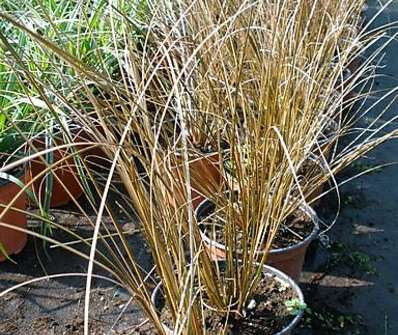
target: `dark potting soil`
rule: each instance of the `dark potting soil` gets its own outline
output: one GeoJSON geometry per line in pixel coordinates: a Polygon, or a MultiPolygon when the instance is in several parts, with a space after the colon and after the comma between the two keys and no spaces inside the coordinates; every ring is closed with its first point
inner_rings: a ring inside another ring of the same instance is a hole
{"type": "MultiPolygon", "coordinates": [[[[275,237],[272,245],[272,249],[285,248],[301,242],[310,235],[314,227],[312,220],[301,210],[298,209],[288,216],[284,223],[281,224],[275,237]]],[[[202,224],[204,234],[212,240],[224,245],[225,245],[223,223],[221,220],[217,220],[217,216],[213,219],[207,219],[206,223],[202,224]]],[[[237,233],[237,240],[239,244],[243,234],[241,233],[237,233]]]]}
{"type": "MultiPolygon", "coordinates": [[[[279,281],[273,276],[264,276],[253,293],[252,298],[248,300],[248,304],[254,305],[251,309],[246,308],[246,317],[231,313],[227,316],[205,308],[204,315],[205,323],[207,334],[212,334],[216,335],[221,334],[238,335],[274,334],[280,331],[285,327],[296,317],[290,313],[285,304],[288,301],[298,298],[292,288],[279,281]]],[[[161,310],[161,321],[172,330],[171,314],[168,308],[165,304],[161,310]]]]}
{"type": "Polygon", "coordinates": [[[301,242],[310,235],[314,227],[312,220],[301,210],[297,210],[291,214],[279,228],[272,245],[272,249],[285,248],[301,242]]]}

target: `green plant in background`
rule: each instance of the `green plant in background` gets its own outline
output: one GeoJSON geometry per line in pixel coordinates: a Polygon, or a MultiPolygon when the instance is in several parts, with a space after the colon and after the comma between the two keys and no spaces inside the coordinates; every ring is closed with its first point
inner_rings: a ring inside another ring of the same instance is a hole
{"type": "Polygon", "coordinates": [[[363,323],[362,317],[359,315],[354,315],[343,313],[332,308],[324,304],[320,305],[317,304],[317,306],[313,306],[313,308],[307,308],[305,312],[305,316],[303,322],[303,328],[313,329],[315,327],[322,330],[340,332],[345,331],[349,331],[353,334],[358,335],[363,333],[363,330],[361,326],[363,323]]]}
{"type": "Polygon", "coordinates": [[[377,275],[377,270],[373,262],[377,257],[368,254],[362,251],[356,249],[351,246],[339,242],[331,243],[330,249],[331,253],[331,258],[329,266],[333,267],[336,266],[346,265],[354,270],[358,270],[367,274],[368,275],[377,275]]]}
{"type": "MultiPolygon", "coordinates": [[[[40,151],[44,148],[35,148],[35,139],[45,140],[47,150],[56,145],[54,138],[60,135],[60,127],[62,137],[72,138],[71,128],[76,128],[70,115],[75,111],[88,106],[83,100],[70,109],[58,108],[63,97],[73,96],[80,88],[81,82],[76,80],[75,68],[59,58],[53,58],[46,48],[36,43],[29,35],[3,20],[0,25],[1,30],[6,39],[4,47],[7,51],[7,57],[3,54],[2,65],[7,66],[11,76],[6,79],[7,73],[3,71],[3,84],[9,92],[4,92],[2,99],[10,99],[14,105],[11,112],[14,117],[21,117],[19,110],[23,110],[24,123],[31,122],[29,132],[25,132],[25,136],[18,136],[20,146],[27,142],[26,148],[31,147],[33,151],[40,151]]],[[[75,57],[93,71],[97,71],[113,77],[119,77],[123,67],[117,62],[116,57],[123,52],[122,37],[118,34],[122,16],[118,14],[122,12],[135,22],[136,31],[134,38],[141,36],[146,12],[144,1],[134,2],[119,1],[114,4],[107,1],[84,3],[77,1],[57,1],[45,0],[16,2],[4,0],[0,5],[2,12],[17,17],[20,23],[28,27],[75,57]],[[118,15],[118,20],[112,19],[118,15]]],[[[11,118],[8,116],[7,131],[17,133],[17,128],[22,126],[22,122],[16,126],[11,124],[11,118]]],[[[52,152],[42,156],[46,165],[52,165],[52,152]]],[[[76,164],[82,176],[81,162],[76,159],[76,164]]],[[[47,178],[47,184],[51,185],[51,173],[47,178]]],[[[45,194],[51,193],[49,187],[45,194]]],[[[6,118],[3,112],[1,118],[6,118]]],[[[7,135],[10,139],[14,135],[7,135]]],[[[48,197],[45,203],[49,203],[48,197]]],[[[91,120],[86,121],[89,125],[91,120]]]]}
{"type": "MultiPolygon", "coordinates": [[[[52,123],[48,119],[50,115],[46,109],[36,107],[32,102],[36,98],[33,90],[27,85],[16,70],[6,62],[7,53],[1,53],[0,58],[0,118],[1,122],[0,127],[0,160],[3,166],[16,160],[25,158],[29,149],[29,140],[48,131],[48,125],[52,123]]],[[[43,203],[39,200],[31,190],[26,188],[25,191],[29,198],[31,203],[36,205],[40,208],[40,212],[43,217],[49,217],[48,211],[51,198],[52,179],[52,175],[48,174],[46,181],[45,194],[43,203]]],[[[42,224],[40,232],[45,235],[51,234],[52,228],[47,224],[42,224]]],[[[18,164],[17,171],[22,171],[23,175],[28,176],[25,172],[25,164],[18,164]]],[[[22,188],[26,186],[18,179],[12,179],[9,181],[15,183],[22,188]]],[[[48,153],[45,158],[47,162],[51,164],[52,160],[52,153],[48,153]]],[[[12,170],[6,173],[10,174],[9,179],[13,174],[12,170]]],[[[28,180],[24,180],[28,185],[28,180]]]]}
{"type": "MultiPolygon", "coordinates": [[[[103,0],[95,2],[87,2],[63,0],[59,1],[46,0],[22,1],[17,4],[13,1],[3,0],[0,4],[3,13],[16,17],[21,24],[38,33],[41,37],[54,44],[59,46],[65,53],[75,57],[90,71],[101,73],[112,78],[121,78],[125,65],[119,61],[125,52],[124,39],[121,29],[122,21],[128,19],[132,26],[130,39],[142,39],[147,12],[145,1],[121,1],[110,2],[103,0]]],[[[17,29],[12,25],[3,20],[0,27],[9,44],[6,48],[13,48],[15,52],[23,57],[23,63],[20,58],[12,67],[19,67],[13,71],[24,72],[26,76],[33,75],[34,80],[30,80],[30,88],[35,94],[36,101],[31,100],[27,102],[37,106],[47,105],[47,115],[41,114],[42,118],[37,119],[37,123],[47,123],[49,128],[54,126],[64,128],[71,123],[71,116],[75,109],[84,108],[88,106],[81,101],[71,110],[63,110],[63,115],[53,110],[55,106],[62,105],[60,91],[63,97],[74,96],[75,92],[81,89],[81,82],[77,80],[75,68],[60,58],[54,58],[46,47],[37,43],[26,32],[17,29]],[[39,86],[43,91],[38,93],[39,86]]],[[[96,94],[103,94],[97,90],[96,94]]],[[[25,84],[28,82],[23,78],[25,84]]]]}
{"type": "Polygon", "coordinates": [[[36,115],[33,109],[28,104],[21,102],[26,93],[26,88],[22,85],[21,80],[13,70],[13,69],[5,64],[4,53],[0,54],[0,151],[2,155],[2,160],[7,159],[6,155],[16,154],[17,150],[23,150],[22,146],[31,133],[40,130],[40,126],[36,122],[36,115]]]}

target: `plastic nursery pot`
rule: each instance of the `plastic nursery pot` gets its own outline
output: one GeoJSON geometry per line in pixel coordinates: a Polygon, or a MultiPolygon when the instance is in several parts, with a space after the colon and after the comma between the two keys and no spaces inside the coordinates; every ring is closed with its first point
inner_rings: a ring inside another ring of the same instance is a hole
{"type": "Polygon", "coordinates": [[[366,14],[369,9],[369,5],[366,3],[364,3],[361,9],[360,17],[361,15],[361,17],[359,21],[358,26],[359,30],[365,28],[366,16],[366,14]]]}
{"type": "MultiPolygon", "coordinates": [[[[324,182],[319,184],[307,195],[306,196],[306,202],[310,204],[313,208],[317,207],[320,203],[321,202],[321,198],[319,198],[325,189],[326,181],[324,182]]],[[[307,159],[313,164],[317,166],[319,173],[327,175],[329,174],[329,170],[327,169],[325,160],[327,159],[322,156],[320,156],[310,155],[307,159]]]]}
{"type": "MultiPolygon", "coordinates": [[[[25,192],[21,193],[16,200],[14,200],[13,206],[4,213],[5,208],[2,206],[7,206],[22,189],[15,183],[2,179],[0,179],[0,215],[3,215],[1,222],[12,225],[16,227],[26,229],[27,225],[27,221],[26,214],[17,210],[25,211],[27,204],[27,197],[25,192]]],[[[0,243],[5,250],[8,256],[21,252],[27,243],[27,233],[0,226],[0,243]]],[[[15,175],[22,183],[25,183],[27,177],[24,170],[15,175]]],[[[6,256],[0,251],[0,262],[5,261],[6,256]]]]}
{"type": "MultiPolygon", "coordinates": [[[[354,84],[353,83],[354,80],[352,71],[351,71],[348,67],[343,69],[343,73],[342,75],[343,79],[344,87],[347,87],[354,84]]],[[[351,89],[351,90],[346,92],[344,95],[343,99],[343,103],[351,104],[357,95],[357,93],[353,90],[355,89],[351,89]]]]}
{"type": "MultiPolygon", "coordinates": [[[[299,282],[301,275],[304,263],[306,252],[311,242],[318,237],[320,228],[319,227],[319,220],[314,210],[309,205],[303,205],[298,209],[305,213],[311,220],[313,224],[313,228],[310,234],[298,243],[283,248],[271,249],[268,254],[267,259],[267,264],[272,266],[285,273],[290,277],[297,282],[299,282]]],[[[213,260],[222,260],[226,258],[226,246],[210,238],[200,229],[201,236],[204,243],[213,260]]],[[[200,204],[196,210],[196,217],[199,222],[209,214],[213,210],[214,206],[210,200],[206,199],[200,204]]],[[[257,253],[260,258],[262,254],[262,251],[258,251],[257,253]]]]}
{"type": "MultiPolygon", "coordinates": [[[[46,186],[46,175],[49,173],[54,173],[53,181],[50,207],[59,207],[65,205],[71,201],[72,197],[76,199],[82,195],[83,191],[80,185],[76,167],[73,157],[67,157],[72,153],[65,148],[63,149],[57,149],[53,151],[53,162],[54,166],[40,177],[35,180],[32,184],[32,190],[35,194],[37,198],[43,200],[46,186]],[[60,179],[65,186],[64,186],[56,179],[55,175],[60,179]]],[[[30,180],[38,175],[43,173],[47,168],[46,163],[39,157],[38,157],[31,160],[28,172],[30,180]]],[[[39,150],[44,150],[45,146],[44,142],[39,140],[34,140],[34,146],[39,150]]],[[[30,206],[35,206],[31,202],[30,206]]],[[[40,157],[44,158],[45,154],[40,157]]],[[[62,143],[58,143],[59,146],[62,143]]]]}
{"type": "MultiPolygon", "coordinates": [[[[205,198],[200,191],[201,189],[205,189],[216,192],[221,188],[223,182],[223,178],[220,171],[221,169],[220,161],[220,157],[219,153],[211,153],[195,158],[191,158],[189,164],[189,170],[191,178],[192,194],[192,204],[194,209],[198,208],[197,207],[205,198]]],[[[182,179],[182,165],[175,168],[176,173],[174,173],[182,179]]],[[[177,154],[177,160],[182,160],[180,154],[177,154]]]]}
{"type": "MultiPolygon", "coordinates": [[[[294,280],[287,275],[281,271],[271,266],[264,265],[264,274],[274,278],[281,283],[284,287],[291,288],[295,292],[296,296],[299,301],[300,305],[305,305],[305,302],[303,294],[300,288],[294,280]]],[[[276,333],[272,334],[272,335],[287,335],[292,334],[294,330],[300,322],[303,316],[304,312],[303,310],[300,310],[296,316],[282,329],[276,333]]],[[[159,283],[154,290],[151,297],[153,305],[158,307],[162,292],[162,285],[163,284],[159,283]]],[[[168,327],[164,324],[162,324],[164,330],[167,335],[170,335],[174,334],[173,330],[168,327]]],[[[264,334],[267,335],[271,335],[271,334],[264,334]]]]}
{"type": "Polygon", "coordinates": [[[322,155],[325,159],[327,163],[331,160],[333,144],[334,146],[336,139],[336,134],[338,134],[339,129],[339,125],[336,121],[329,117],[324,116],[326,125],[325,130],[321,133],[319,137],[318,142],[319,147],[315,148],[314,153],[316,155],[322,155]]]}
{"type": "Polygon", "coordinates": [[[356,73],[359,68],[361,65],[361,59],[359,57],[355,57],[347,66],[347,69],[352,73],[356,73]]]}

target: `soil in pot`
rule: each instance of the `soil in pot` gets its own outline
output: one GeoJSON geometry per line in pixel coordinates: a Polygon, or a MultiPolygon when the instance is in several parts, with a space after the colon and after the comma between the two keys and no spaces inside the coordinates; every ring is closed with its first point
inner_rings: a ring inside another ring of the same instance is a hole
{"type": "MultiPolygon", "coordinates": [[[[297,210],[291,214],[280,227],[274,239],[272,247],[274,249],[286,248],[292,245],[299,243],[311,234],[314,225],[310,218],[300,210],[297,210]]],[[[224,244],[224,232],[222,226],[218,223],[216,223],[217,217],[214,219],[206,219],[206,222],[201,224],[201,227],[206,236],[220,244],[224,244]],[[216,226],[216,229],[211,228],[216,226]]],[[[238,243],[242,238],[242,234],[237,232],[237,239],[238,243]]]]}
{"type": "MultiPolygon", "coordinates": [[[[289,325],[295,317],[285,304],[291,302],[298,298],[296,292],[290,287],[273,275],[267,274],[260,281],[249,302],[251,306],[247,307],[245,317],[232,313],[228,316],[221,314],[209,309],[204,309],[204,316],[206,328],[208,334],[221,334],[225,330],[225,334],[253,335],[276,334],[289,325]]],[[[171,315],[166,305],[161,310],[161,320],[168,328],[172,329],[171,315]]]]}
{"type": "MultiPolygon", "coordinates": [[[[27,242],[27,234],[16,230],[0,226],[0,243],[5,250],[8,256],[21,252],[27,242]]],[[[26,214],[14,209],[24,210],[26,209],[27,201],[26,193],[23,192],[14,202],[13,208],[10,208],[3,216],[1,221],[5,223],[13,225],[17,227],[26,229],[27,225],[27,221],[26,214]]],[[[0,180],[0,204],[2,205],[0,208],[0,212],[2,215],[4,210],[3,205],[8,205],[21,190],[19,186],[14,183],[1,179],[0,180]]],[[[20,179],[22,183],[25,183],[26,177],[24,169],[19,169],[11,174],[20,179]]],[[[6,259],[2,252],[0,252],[0,262],[6,259]]]]}

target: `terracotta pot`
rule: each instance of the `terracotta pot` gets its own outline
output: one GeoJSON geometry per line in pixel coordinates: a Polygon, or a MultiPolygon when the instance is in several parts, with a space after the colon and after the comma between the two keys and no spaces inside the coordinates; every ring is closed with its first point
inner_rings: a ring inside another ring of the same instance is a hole
{"type": "MultiPolygon", "coordinates": [[[[267,264],[271,265],[286,274],[297,282],[299,282],[304,262],[307,249],[309,245],[319,234],[319,221],[315,212],[310,206],[303,205],[300,209],[310,217],[314,224],[312,232],[301,242],[285,248],[275,249],[271,249],[267,257],[267,264]]],[[[226,258],[226,249],[225,245],[211,239],[201,230],[201,236],[213,260],[222,260],[226,258]]],[[[211,205],[210,201],[206,199],[197,207],[196,216],[200,223],[200,217],[203,217],[211,205]]],[[[261,258],[262,252],[258,251],[257,253],[261,258]]]]}
{"type": "Polygon", "coordinates": [[[294,245],[285,248],[275,249],[271,250],[268,257],[267,264],[271,265],[285,273],[298,283],[300,280],[307,250],[311,242],[316,239],[319,235],[319,225],[317,221],[315,221],[313,229],[310,235],[306,237],[303,241],[294,245]]]}
{"type": "MultiPolygon", "coordinates": [[[[205,198],[202,192],[208,192],[213,193],[219,191],[223,183],[223,179],[221,172],[220,157],[218,153],[213,153],[211,154],[192,159],[189,163],[189,170],[191,178],[192,196],[192,203],[194,210],[205,198]]],[[[183,184],[182,177],[183,174],[181,165],[175,168],[175,172],[176,177],[181,179],[181,184],[183,184]]],[[[177,160],[179,160],[179,155],[177,155],[177,160]]]]}
{"type": "MultiPolygon", "coordinates": [[[[25,246],[27,242],[27,234],[16,230],[0,226],[0,242],[5,249],[8,255],[19,254],[25,246]]],[[[7,211],[2,218],[1,222],[21,228],[27,228],[27,221],[26,214],[16,211],[14,208],[21,210],[25,210],[27,205],[27,198],[26,193],[23,192],[14,203],[12,208],[7,211]]],[[[3,180],[0,180],[0,205],[8,205],[18,193],[22,189],[14,183],[3,180]]],[[[26,180],[25,172],[22,172],[17,176],[24,184],[26,180]]],[[[0,262],[4,261],[6,258],[0,251],[0,262]]],[[[0,206],[0,213],[3,214],[4,208],[0,206]]]]}
{"type": "MultiPolygon", "coordinates": [[[[81,155],[83,159],[87,165],[87,167],[93,171],[102,172],[110,171],[109,170],[112,164],[105,152],[101,146],[96,146],[88,145],[87,147],[81,146],[79,148],[83,150],[81,155]]],[[[76,142],[93,142],[93,136],[90,135],[88,131],[81,128],[77,133],[75,137],[76,142]]],[[[104,132],[101,127],[102,126],[97,126],[95,130],[103,134],[104,132]]]]}
{"type": "Polygon", "coordinates": [[[213,192],[211,191],[217,192],[222,184],[222,176],[220,172],[220,157],[218,153],[214,153],[192,161],[189,166],[190,166],[190,172],[192,180],[192,188],[193,208],[196,209],[197,207],[205,198],[200,191],[203,185],[207,185],[208,191],[213,192]]]}
{"type": "MultiPolygon", "coordinates": [[[[275,279],[282,283],[285,287],[290,287],[294,290],[299,301],[301,305],[305,304],[304,296],[300,288],[293,279],[284,273],[277,269],[268,265],[264,265],[264,274],[275,277],[275,279]]],[[[287,335],[291,334],[300,322],[303,316],[304,312],[302,309],[292,320],[290,323],[281,330],[273,335],[287,335]]],[[[155,306],[159,306],[158,302],[162,293],[161,289],[163,284],[159,283],[156,287],[151,296],[152,302],[155,306]]],[[[174,334],[173,330],[163,324],[164,331],[168,335],[174,334]]]]}
{"type": "MultiPolygon", "coordinates": [[[[53,176],[53,184],[51,196],[51,202],[50,207],[57,207],[65,205],[73,199],[68,193],[65,188],[69,191],[72,196],[77,199],[82,195],[83,191],[80,185],[76,167],[73,157],[70,157],[61,163],[59,163],[50,170],[48,172],[56,175],[63,183],[65,187],[53,176]]],[[[29,180],[46,170],[47,166],[40,158],[35,158],[30,163],[28,174],[29,174],[29,180]]],[[[38,199],[44,200],[45,184],[45,175],[35,180],[32,185],[32,189],[38,199]]],[[[66,149],[53,150],[53,159],[54,163],[58,162],[72,153],[66,149]]],[[[39,150],[44,150],[45,146],[43,142],[35,140],[34,145],[39,150]]]]}
{"type": "Polygon", "coordinates": [[[83,158],[88,168],[94,171],[101,172],[108,172],[112,165],[112,163],[107,157],[107,156],[103,150],[99,147],[93,147],[87,150],[86,150],[84,154],[83,153],[83,158]]]}

